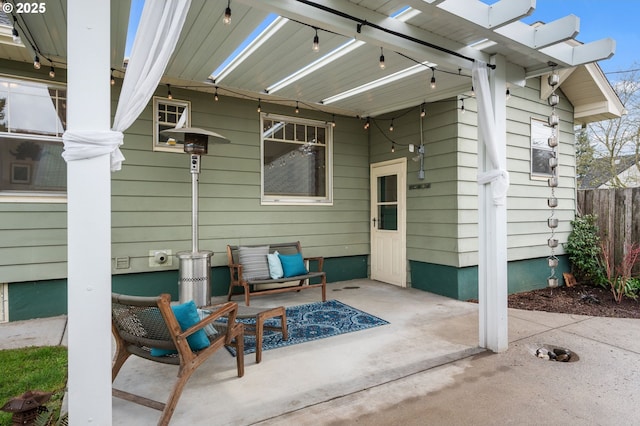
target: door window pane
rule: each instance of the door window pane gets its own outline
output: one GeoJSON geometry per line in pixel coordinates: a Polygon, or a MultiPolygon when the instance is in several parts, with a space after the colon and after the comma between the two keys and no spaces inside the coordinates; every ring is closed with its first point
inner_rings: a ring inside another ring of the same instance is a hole
{"type": "Polygon", "coordinates": [[[398,230],[397,205],[393,204],[394,205],[378,205],[378,229],[383,230],[398,230]]]}
{"type": "Polygon", "coordinates": [[[391,175],[387,176],[382,176],[378,177],[378,202],[397,202],[397,175],[391,175]]]}

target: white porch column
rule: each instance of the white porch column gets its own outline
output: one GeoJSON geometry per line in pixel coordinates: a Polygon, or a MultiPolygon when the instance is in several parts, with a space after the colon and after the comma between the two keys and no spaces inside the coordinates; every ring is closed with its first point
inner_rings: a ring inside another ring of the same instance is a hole
{"type": "MultiPolygon", "coordinates": [[[[112,421],[110,297],[111,289],[110,155],[106,154],[90,159],[67,161],[68,223],[68,322],[69,368],[68,384],[70,424],[110,425],[112,421]]],[[[110,1],[67,0],[68,81],[67,131],[110,131],[110,126],[110,52],[110,1]]]]}
{"type": "MultiPolygon", "coordinates": [[[[478,203],[479,209],[479,281],[478,285],[479,315],[479,346],[497,352],[505,351],[508,347],[507,282],[507,219],[506,204],[495,205],[490,184],[479,185],[478,203]]],[[[494,111],[496,133],[494,137],[498,147],[498,160],[502,169],[506,170],[506,62],[502,56],[493,56],[491,63],[496,65],[496,69],[489,72],[491,99],[494,111]]],[[[484,141],[478,144],[478,170],[479,174],[489,171],[492,167],[484,141]]]]}

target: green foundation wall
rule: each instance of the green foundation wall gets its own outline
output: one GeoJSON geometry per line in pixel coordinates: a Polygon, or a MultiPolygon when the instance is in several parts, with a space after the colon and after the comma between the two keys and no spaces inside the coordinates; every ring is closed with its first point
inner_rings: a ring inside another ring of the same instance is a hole
{"type": "MultiPolygon", "coordinates": [[[[461,268],[415,261],[410,261],[411,277],[411,286],[415,288],[461,300],[478,299],[478,270],[477,266],[461,268]]],[[[543,288],[547,286],[547,278],[550,274],[546,257],[509,262],[507,267],[508,279],[508,290],[509,294],[543,288]]],[[[564,285],[562,273],[571,270],[567,256],[559,256],[559,266],[556,270],[556,275],[559,279],[560,285],[564,285]]]]}
{"type": "MultiPolygon", "coordinates": [[[[9,283],[9,321],[14,321],[63,315],[67,313],[67,280],[48,280],[48,281],[14,283],[9,283]]],[[[179,298],[178,279],[178,270],[143,273],[112,275],[112,292],[138,296],[150,296],[168,292],[174,301],[179,298]]],[[[367,262],[368,256],[364,255],[333,258],[325,258],[323,268],[327,273],[327,282],[343,281],[367,277],[367,262]]],[[[222,296],[227,294],[230,281],[229,270],[226,266],[212,268],[211,274],[212,290],[212,296],[222,296]]],[[[310,266],[312,270],[317,267],[313,262],[310,266]]]]}

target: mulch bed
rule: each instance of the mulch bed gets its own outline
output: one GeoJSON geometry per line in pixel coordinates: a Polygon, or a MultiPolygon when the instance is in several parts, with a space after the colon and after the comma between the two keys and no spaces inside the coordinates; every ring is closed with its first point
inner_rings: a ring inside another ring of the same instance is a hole
{"type": "Polygon", "coordinates": [[[589,285],[578,285],[571,287],[562,286],[554,289],[548,288],[508,295],[508,308],[583,315],[604,317],[627,318],[633,318],[640,319],[640,299],[634,300],[625,296],[619,305],[614,299],[611,290],[589,285]]]}

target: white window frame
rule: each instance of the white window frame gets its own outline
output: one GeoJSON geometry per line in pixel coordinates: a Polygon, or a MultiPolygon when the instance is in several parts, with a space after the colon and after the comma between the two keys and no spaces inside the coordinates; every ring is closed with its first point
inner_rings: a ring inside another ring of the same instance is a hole
{"type": "MultiPolygon", "coordinates": [[[[191,127],[191,102],[186,100],[171,99],[153,96],[153,151],[168,152],[173,152],[184,153],[184,147],[182,143],[176,141],[175,144],[168,144],[161,140],[160,131],[173,126],[168,126],[171,124],[178,124],[176,123],[166,121],[160,122],[160,105],[166,105],[180,107],[184,107],[186,114],[186,121],[183,127],[191,127]],[[164,126],[162,130],[160,126],[164,126]]],[[[175,119],[180,120],[179,116],[175,119]]]]}
{"type": "MultiPolygon", "coordinates": [[[[66,189],[63,191],[28,191],[10,190],[0,191],[0,202],[5,203],[66,203],[67,199],[66,189]]],[[[24,133],[6,132],[0,132],[0,138],[22,139],[36,141],[53,142],[62,144],[62,136],[56,136],[24,133]]],[[[68,85],[55,81],[49,81],[6,74],[0,74],[0,79],[22,83],[35,83],[42,84],[48,87],[66,91],[68,85]]],[[[63,133],[65,129],[60,129],[63,133]]]]}
{"type": "Polygon", "coordinates": [[[280,115],[265,113],[260,113],[260,154],[261,176],[260,180],[261,186],[261,205],[333,205],[333,128],[330,123],[323,121],[280,115]],[[279,196],[265,195],[264,180],[265,173],[264,166],[264,119],[285,121],[286,123],[299,124],[324,128],[326,140],[324,145],[326,154],[325,165],[325,179],[326,195],[322,197],[286,196],[279,196]]]}
{"type": "Polygon", "coordinates": [[[534,170],[534,150],[549,152],[554,152],[554,148],[549,147],[548,140],[552,135],[552,129],[547,122],[539,119],[531,118],[530,131],[530,178],[533,180],[547,179],[552,176],[551,169],[549,165],[549,174],[534,170]]]}

